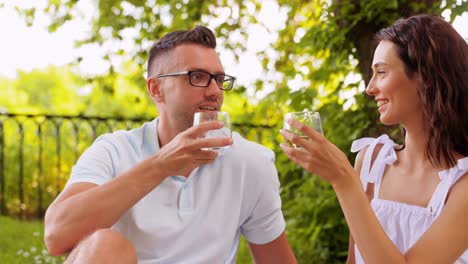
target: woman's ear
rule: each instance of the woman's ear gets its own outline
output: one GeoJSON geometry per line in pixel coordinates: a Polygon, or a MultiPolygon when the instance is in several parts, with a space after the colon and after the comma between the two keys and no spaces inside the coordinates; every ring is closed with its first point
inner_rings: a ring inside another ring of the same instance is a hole
{"type": "Polygon", "coordinates": [[[147,89],[154,102],[160,102],[164,100],[164,96],[163,89],[161,89],[160,83],[158,79],[154,78],[151,78],[147,79],[147,89]]]}

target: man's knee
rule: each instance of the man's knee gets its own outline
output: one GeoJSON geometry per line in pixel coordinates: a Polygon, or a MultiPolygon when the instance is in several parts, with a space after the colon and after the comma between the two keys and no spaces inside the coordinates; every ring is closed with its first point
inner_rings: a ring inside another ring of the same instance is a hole
{"type": "Polygon", "coordinates": [[[93,244],[102,251],[112,253],[112,252],[121,253],[125,255],[130,254],[136,256],[135,250],[130,240],[129,240],[118,232],[111,229],[101,229],[93,233],[90,238],[93,244]]]}
{"type": "Polygon", "coordinates": [[[109,229],[101,229],[96,231],[78,245],[75,260],[93,260],[100,261],[100,263],[137,263],[137,258],[135,250],[131,242],[125,237],[116,231],[109,229]]]}

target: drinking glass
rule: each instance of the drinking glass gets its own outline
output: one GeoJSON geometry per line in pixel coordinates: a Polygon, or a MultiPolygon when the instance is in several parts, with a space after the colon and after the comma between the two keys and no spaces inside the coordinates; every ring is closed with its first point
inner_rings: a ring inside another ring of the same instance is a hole
{"type": "MultiPolygon", "coordinates": [[[[202,137],[211,138],[229,137],[230,138],[232,137],[231,124],[229,115],[227,112],[217,111],[207,111],[205,112],[195,112],[194,118],[193,125],[197,125],[202,122],[211,121],[220,121],[224,123],[224,127],[220,129],[207,131],[202,137]]],[[[220,156],[224,154],[226,150],[230,146],[225,146],[221,147],[216,147],[202,148],[205,150],[209,150],[216,151],[220,156]]]]}
{"type": "MultiPolygon", "coordinates": [[[[303,138],[308,138],[299,131],[295,128],[290,126],[287,122],[288,119],[294,119],[305,124],[306,125],[314,129],[323,135],[323,131],[319,113],[317,112],[304,111],[300,112],[290,112],[285,114],[284,119],[283,128],[290,131],[295,134],[303,138]]],[[[295,144],[286,140],[286,142],[285,142],[288,146],[293,147],[297,149],[301,149],[302,148],[295,145],[295,144]]]]}

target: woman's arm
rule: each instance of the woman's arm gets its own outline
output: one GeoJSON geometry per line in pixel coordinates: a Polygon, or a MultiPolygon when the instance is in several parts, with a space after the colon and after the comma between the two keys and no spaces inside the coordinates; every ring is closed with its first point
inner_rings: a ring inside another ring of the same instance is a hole
{"type": "Polygon", "coordinates": [[[316,131],[292,119],[290,124],[309,137],[309,140],[301,138],[287,131],[282,131],[283,136],[288,140],[304,148],[303,150],[295,149],[282,145],[283,149],[290,159],[296,162],[310,172],[315,174],[332,184],[337,196],[349,227],[351,235],[359,249],[364,260],[368,263],[447,263],[453,262],[461,255],[468,245],[468,227],[464,222],[468,217],[468,179],[462,179],[453,189],[443,213],[407,253],[404,256],[389,238],[382,228],[371,207],[367,195],[363,191],[359,178],[347,159],[345,154],[316,131]]]}
{"type": "Polygon", "coordinates": [[[346,264],[355,264],[355,256],[354,245],[354,241],[351,234],[350,234],[349,238],[348,255],[347,259],[346,264]]]}
{"type": "Polygon", "coordinates": [[[415,244],[414,246],[407,251],[406,256],[408,260],[416,260],[427,263],[452,263],[456,261],[468,247],[468,225],[465,223],[468,218],[468,173],[465,174],[453,187],[446,202],[446,204],[441,214],[415,244]]]}
{"type": "MultiPolygon", "coordinates": [[[[355,160],[354,169],[358,177],[359,178],[360,178],[360,174],[363,162],[365,155],[367,152],[368,148],[366,147],[360,151],[357,155],[355,160]]],[[[350,230],[347,264],[355,264],[355,243],[350,230]]],[[[369,203],[369,205],[374,195],[374,184],[367,183],[366,193],[369,203]]],[[[379,152],[383,145],[379,144],[374,148],[374,152],[372,153],[371,162],[371,168],[379,152]]]]}

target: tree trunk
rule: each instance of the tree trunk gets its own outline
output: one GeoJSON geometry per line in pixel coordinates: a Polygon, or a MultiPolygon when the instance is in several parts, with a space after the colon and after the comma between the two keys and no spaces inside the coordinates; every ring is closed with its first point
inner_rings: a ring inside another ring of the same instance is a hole
{"type": "MultiPolygon", "coordinates": [[[[367,86],[372,76],[372,72],[371,67],[374,51],[378,43],[374,39],[375,34],[381,29],[390,25],[395,21],[387,21],[382,23],[374,22],[378,20],[371,17],[359,16],[366,18],[359,21],[354,21],[348,18],[356,17],[359,13],[363,12],[360,0],[333,0],[333,4],[334,8],[333,12],[338,19],[337,22],[341,29],[347,31],[346,38],[352,42],[357,51],[353,53],[359,62],[358,67],[364,81],[367,86]],[[344,4],[352,4],[353,8],[347,9],[344,13],[340,7],[344,4]],[[354,26],[350,27],[354,22],[354,26]]],[[[421,13],[435,13],[440,14],[441,1],[435,0],[421,0],[409,1],[403,1],[399,0],[395,9],[389,5],[387,16],[398,18],[407,17],[421,13]]]]}

